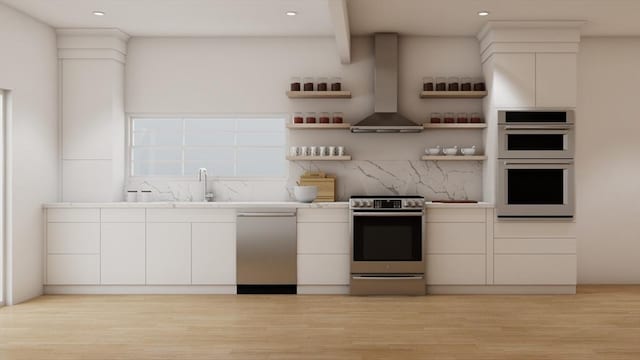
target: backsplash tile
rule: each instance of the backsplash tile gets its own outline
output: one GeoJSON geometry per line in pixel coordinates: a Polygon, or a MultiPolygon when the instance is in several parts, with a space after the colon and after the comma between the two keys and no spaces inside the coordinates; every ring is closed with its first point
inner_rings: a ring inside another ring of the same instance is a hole
{"type": "MultiPolygon", "coordinates": [[[[286,201],[293,200],[293,187],[300,176],[306,171],[322,171],[337,176],[337,196],[340,201],[346,200],[352,195],[407,195],[419,194],[430,200],[482,200],[482,163],[474,161],[462,162],[398,161],[394,160],[376,161],[355,160],[343,162],[310,161],[290,162],[288,179],[278,180],[209,180],[209,187],[214,193],[216,201],[286,201]]],[[[203,185],[196,180],[165,180],[158,178],[137,178],[128,180],[127,189],[152,189],[155,201],[203,201],[203,185]]]]}

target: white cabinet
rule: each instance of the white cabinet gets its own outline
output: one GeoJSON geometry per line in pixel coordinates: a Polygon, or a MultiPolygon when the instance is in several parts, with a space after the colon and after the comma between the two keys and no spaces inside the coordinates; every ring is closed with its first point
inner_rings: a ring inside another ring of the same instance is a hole
{"type": "Polygon", "coordinates": [[[59,254],[47,255],[47,279],[46,283],[49,285],[98,285],[100,280],[100,255],[59,254]]]}
{"type": "Polygon", "coordinates": [[[494,226],[494,284],[499,285],[576,285],[577,278],[575,223],[559,221],[555,222],[533,221],[528,222],[510,221],[497,221],[494,226]]]}
{"type": "Polygon", "coordinates": [[[49,254],[98,254],[100,246],[100,223],[49,223],[47,227],[47,249],[49,254]]]}
{"type": "Polygon", "coordinates": [[[577,99],[577,55],[574,53],[536,53],[536,76],[535,80],[536,90],[536,106],[541,107],[576,107],[577,99]]]}
{"type": "Polygon", "coordinates": [[[146,275],[146,283],[150,285],[182,285],[191,283],[191,223],[147,223],[146,275]]]}
{"type": "Polygon", "coordinates": [[[496,108],[507,107],[552,107],[569,108],[576,107],[577,99],[577,55],[573,53],[500,53],[494,55],[484,64],[484,70],[488,77],[487,82],[492,98],[492,107],[496,108]]]}
{"type": "Polygon", "coordinates": [[[535,67],[535,54],[531,53],[501,53],[492,55],[492,60],[485,62],[485,74],[489,74],[487,84],[490,86],[489,91],[492,97],[494,107],[531,107],[535,106],[535,82],[536,78],[535,67]]]}
{"type": "Polygon", "coordinates": [[[145,285],[145,225],[143,221],[142,223],[101,223],[101,249],[100,253],[101,259],[101,284],[108,285],[145,285]]]}
{"type": "Polygon", "coordinates": [[[236,223],[192,223],[192,283],[202,285],[236,285],[236,223]]]}
{"type": "Polygon", "coordinates": [[[298,214],[298,222],[297,226],[298,238],[298,285],[348,285],[350,278],[350,255],[349,215],[347,209],[299,209],[298,214]]]}
{"type": "Polygon", "coordinates": [[[457,209],[453,208],[427,208],[426,213],[425,235],[426,251],[426,281],[428,285],[486,285],[487,244],[486,229],[486,209],[464,208],[457,209]]]}

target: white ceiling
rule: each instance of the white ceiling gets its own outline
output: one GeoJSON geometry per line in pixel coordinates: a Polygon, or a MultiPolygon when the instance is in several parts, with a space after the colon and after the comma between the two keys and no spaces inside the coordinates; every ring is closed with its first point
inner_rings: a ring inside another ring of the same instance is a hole
{"type": "MultiPolygon", "coordinates": [[[[117,27],[133,36],[333,36],[333,30],[326,0],[0,0],[57,28],[82,27],[117,27]],[[105,17],[96,17],[90,13],[95,10],[101,10],[107,13],[105,17]],[[300,15],[291,18],[283,14],[288,10],[296,10],[300,15]]],[[[474,36],[486,20],[587,20],[582,33],[589,36],[640,36],[640,0],[347,0],[352,34],[361,35],[382,31],[392,31],[407,35],[449,35],[474,36]],[[487,10],[491,12],[489,17],[477,17],[478,10],[487,10]]]]}

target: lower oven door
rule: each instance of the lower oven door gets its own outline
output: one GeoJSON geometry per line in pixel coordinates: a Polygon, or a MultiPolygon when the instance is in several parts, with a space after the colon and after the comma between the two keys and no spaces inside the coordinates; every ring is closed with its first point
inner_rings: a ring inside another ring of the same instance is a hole
{"type": "Polygon", "coordinates": [[[573,160],[567,159],[512,159],[506,160],[501,158],[498,165],[497,194],[497,217],[508,217],[540,218],[549,217],[574,217],[574,165],[573,160]]]}
{"type": "Polygon", "coordinates": [[[356,274],[377,274],[394,273],[399,274],[417,273],[422,274],[425,270],[425,265],[423,251],[423,211],[409,212],[390,212],[353,212],[351,228],[352,232],[352,260],[351,273],[356,274]]]}

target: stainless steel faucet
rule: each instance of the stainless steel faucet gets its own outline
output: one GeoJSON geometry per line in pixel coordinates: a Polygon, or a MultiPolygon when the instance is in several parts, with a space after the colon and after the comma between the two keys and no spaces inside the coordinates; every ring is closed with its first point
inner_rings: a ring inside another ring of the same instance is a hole
{"type": "Polygon", "coordinates": [[[203,201],[210,202],[214,201],[213,200],[213,192],[208,192],[208,176],[207,169],[205,168],[199,168],[198,173],[198,180],[203,183],[203,201]]]}

